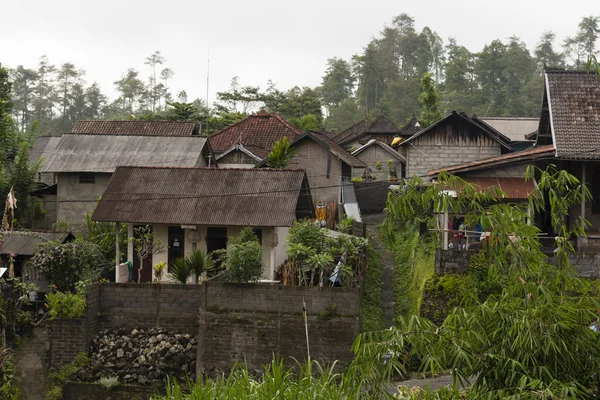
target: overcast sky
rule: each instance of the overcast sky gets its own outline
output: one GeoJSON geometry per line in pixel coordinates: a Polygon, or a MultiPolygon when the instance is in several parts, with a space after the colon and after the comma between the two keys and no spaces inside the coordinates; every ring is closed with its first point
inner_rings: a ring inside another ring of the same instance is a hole
{"type": "Polygon", "coordinates": [[[79,0],[4,0],[2,6],[3,17],[0,26],[0,63],[13,68],[20,64],[35,69],[40,55],[45,54],[57,65],[68,61],[87,71],[86,82],[97,81],[107,95],[115,96],[113,83],[130,67],[137,68],[145,77],[150,73],[142,61],[158,49],[168,59],[165,65],[176,72],[170,88],[174,94],[185,88],[190,99],[206,96],[207,59],[210,46],[210,100],[214,101],[216,92],[227,90],[232,76],[239,76],[241,85],[257,85],[264,89],[271,78],[281,90],[296,86],[314,86],[319,85],[328,59],[335,56],[347,59],[360,51],[395,16],[404,12],[415,18],[417,31],[427,25],[442,37],[445,43],[450,36],[472,51],[478,51],[493,39],[505,39],[513,35],[520,36],[532,50],[543,30],[551,29],[558,35],[558,44],[567,36],[574,34],[583,16],[600,14],[600,3],[596,0],[565,1],[498,0],[494,1],[472,0],[453,1],[443,0],[386,1],[310,0],[299,1],[271,0],[188,1],[178,0],[105,0],[92,2],[79,0]]]}

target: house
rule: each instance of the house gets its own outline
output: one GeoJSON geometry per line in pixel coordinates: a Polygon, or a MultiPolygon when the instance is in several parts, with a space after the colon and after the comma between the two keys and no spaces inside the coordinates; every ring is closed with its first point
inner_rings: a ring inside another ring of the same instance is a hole
{"type": "Polygon", "coordinates": [[[14,260],[14,267],[15,277],[20,277],[25,283],[35,283],[42,292],[48,292],[48,281],[38,271],[34,270],[28,265],[29,261],[33,256],[38,245],[45,243],[52,242],[66,243],[72,241],[75,237],[69,232],[22,231],[16,231],[12,232],[3,232],[4,240],[0,248],[0,258],[2,267],[8,268],[10,263],[9,258],[12,256],[14,260]]]}
{"type": "Polygon", "coordinates": [[[56,174],[56,216],[58,220],[66,220],[75,227],[82,224],[84,213],[93,211],[98,200],[102,195],[116,167],[121,165],[136,166],[144,165],[186,167],[211,165],[212,155],[206,139],[198,136],[160,136],[153,134],[108,134],[98,133],[86,134],[63,134],[51,155],[45,160],[40,172],[56,174]]]}
{"type": "MultiPolygon", "coordinates": [[[[372,138],[368,143],[353,151],[352,154],[366,165],[372,171],[372,175],[379,181],[385,181],[392,175],[398,178],[403,178],[405,173],[406,159],[403,155],[385,143],[372,138]],[[390,167],[391,160],[391,169],[390,167]]],[[[363,176],[359,169],[355,169],[356,172],[353,177],[358,177],[363,176]]]]}
{"type": "Polygon", "coordinates": [[[292,141],[301,134],[300,130],[288,122],[276,113],[271,113],[261,110],[260,112],[250,115],[238,122],[224,128],[209,136],[209,142],[220,168],[252,168],[259,162],[266,158],[275,143],[285,137],[292,141]]]}
{"type": "Polygon", "coordinates": [[[513,151],[509,138],[494,129],[471,118],[465,114],[453,111],[450,115],[422,130],[405,140],[399,142],[399,150],[406,158],[406,177],[418,176],[426,177],[429,171],[457,164],[489,158],[513,151]]]}
{"type": "MultiPolygon", "coordinates": [[[[142,281],[152,281],[152,265],[161,262],[171,263],[174,259],[190,254],[194,249],[204,249],[208,252],[226,248],[228,237],[237,235],[241,229],[248,226],[254,228],[264,248],[265,279],[273,279],[275,268],[286,259],[285,242],[289,229],[296,220],[314,216],[314,208],[305,172],[300,170],[278,169],[239,169],[148,167],[117,167],[92,217],[94,221],[124,223],[128,225],[129,238],[134,235],[134,227],[141,225],[150,225],[155,236],[169,247],[165,254],[155,254],[144,263],[141,275],[142,281]]],[[[126,257],[134,263],[134,272],[138,269],[139,261],[134,253],[133,245],[129,242],[126,257]]],[[[117,282],[128,281],[128,273],[118,268],[117,282]]]]}
{"type": "MultiPolygon", "coordinates": [[[[577,251],[600,251],[600,182],[600,81],[596,75],[581,71],[549,70],[544,73],[544,89],[541,114],[535,135],[528,135],[537,142],[535,146],[523,151],[455,165],[432,169],[429,176],[433,177],[442,170],[456,174],[464,178],[475,177],[524,177],[526,166],[532,165],[544,168],[551,164],[572,174],[588,185],[593,198],[572,207],[568,217],[571,222],[581,215],[591,223],[586,236],[577,238],[577,251]]],[[[536,225],[544,232],[552,232],[547,214],[536,215],[536,225]]]]}
{"type": "Polygon", "coordinates": [[[343,131],[333,136],[332,139],[339,145],[347,149],[356,149],[362,145],[366,144],[369,140],[373,139],[378,140],[390,145],[395,137],[400,136],[400,131],[393,121],[382,115],[371,121],[367,119],[362,120],[343,131]]]}

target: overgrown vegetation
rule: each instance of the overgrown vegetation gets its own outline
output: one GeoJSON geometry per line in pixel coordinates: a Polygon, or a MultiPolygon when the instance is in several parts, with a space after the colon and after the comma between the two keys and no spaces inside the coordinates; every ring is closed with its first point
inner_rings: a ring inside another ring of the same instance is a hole
{"type": "Polygon", "coordinates": [[[370,243],[366,248],[366,264],[364,280],[364,293],[362,301],[361,331],[365,332],[381,330],[386,328],[385,324],[381,283],[382,281],[383,267],[380,256],[370,243]]]}
{"type": "Polygon", "coordinates": [[[47,393],[45,400],[62,400],[62,387],[65,382],[70,379],[71,376],[77,372],[90,361],[86,353],[77,353],[73,362],[60,368],[59,371],[51,373],[48,377],[48,385],[50,388],[47,393]]]}
{"type": "Polygon", "coordinates": [[[228,281],[236,283],[242,283],[255,282],[259,280],[263,274],[264,266],[263,255],[264,251],[256,235],[250,227],[245,227],[237,237],[230,238],[227,248],[227,263],[228,281]]]}
{"type": "Polygon", "coordinates": [[[290,162],[296,154],[294,150],[290,148],[291,143],[286,136],[280,140],[275,142],[268,156],[265,161],[266,165],[271,168],[287,168],[290,162]]]}

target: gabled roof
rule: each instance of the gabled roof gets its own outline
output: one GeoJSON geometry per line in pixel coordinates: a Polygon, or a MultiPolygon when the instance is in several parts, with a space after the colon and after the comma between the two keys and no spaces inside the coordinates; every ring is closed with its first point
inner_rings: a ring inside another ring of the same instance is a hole
{"type": "Polygon", "coordinates": [[[496,130],[469,117],[463,113],[457,113],[456,111],[452,111],[452,113],[439,121],[420,131],[406,140],[400,142],[398,146],[402,146],[413,141],[417,138],[428,133],[438,126],[448,123],[452,120],[456,120],[465,122],[480,130],[483,133],[507,149],[512,150],[512,149],[508,143],[510,140],[505,136],[496,130]]]}
{"type": "Polygon", "coordinates": [[[5,255],[11,253],[18,255],[29,256],[33,255],[38,245],[52,241],[56,241],[63,243],[72,239],[73,235],[69,232],[54,232],[32,231],[13,231],[13,232],[4,232],[4,241],[0,249],[0,254],[5,255]]]}
{"type": "Polygon", "coordinates": [[[521,141],[530,140],[526,137],[537,132],[539,124],[539,118],[517,117],[479,117],[473,116],[473,118],[478,120],[490,127],[500,132],[512,141],[521,141]]]}
{"type": "Polygon", "coordinates": [[[399,135],[405,138],[411,137],[412,136],[424,128],[418,120],[415,114],[413,113],[410,120],[400,129],[400,131],[399,135]]]}
{"type": "Polygon", "coordinates": [[[215,153],[221,153],[227,151],[236,144],[241,144],[247,147],[258,147],[270,151],[274,143],[286,136],[291,142],[296,136],[301,134],[300,130],[288,122],[276,113],[269,114],[264,111],[250,115],[238,122],[224,128],[209,136],[209,140],[211,147],[215,153]]]}
{"type": "Polygon", "coordinates": [[[53,154],[49,156],[40,172],[113,172],[117,166],[140,166],[144,165],[159,166],[176,166],[187,167],[199,165],[203,151],[208,153],[207,141],[204,137],[192,136],[184,137],[123,135],[77,134],[64,134],[60,139],[53,154]]]}
{"type": "Polygon", "coordinates": [[[545,72],[545,85],[542,115],[540,119],[540,136],[549,130],[552,135],[557,157],[576,159],[600,159],[600,78],[593,73],[582,71],[550,70],[545,72]]]}
{"type": "Polygon", "coordinates": [[[356,150],[352,152],[352,155],[358,157],[359,154],[368,148],[372,146],[378,146],[386,151],[393,157],[402,162],[406,162],[406,158],[401,154],[390,146],[380,141],[373,139],[371,139],[368,143],[362,146],[356,150]]]}
{"type": "Polygon", "coordinates": [[[252,147],[248,148],[238,143],[233,146],[228,150],[216,156],[216,160],[219,160],[234,151],[239,151],[247,155],[252,158],[257,162],[262,161],[267,155],[268,157],[269,152],[263,149],[257,148],[253,148],[255,152],[251,151],[252,147]],[[258,152],[260,154],[254,154],[258,152]],[[266,151],[266,156],[265,154],[266,151]]]}
{"type": "Polygon", "coordinates": [[[99,121],[82,120],[76,121],[70,133],[83,134],[122,135],[159,136],[190,136],[199,134],[198,126],[195,122],[189,121],[117,121],[99,121]]]}
{"type": "Polygon", "coordinates": [[[347,144],[353,141],[361,139],[363,137],[372,135],[379,136],[395,136],[400,135],[400,131],[394,123],[388,118],[382,115],[380,115],[371,121],[367,119],[362,120],[336,135],[332,139],[337,143],[341,145],[347,144]]]}
{"type": "Polygon", "coordinates": [[[39,136],[29,152],[29,159],[31,163],[34,163],[41,159],[41,165],[45,164],[48,159],[53,153],[56,147],[60,140],[61,136],[39,136]]]}
{"type": "Polygon", "coordinates": [[[507,164],[534,160],[539,158],[554,157],[555,150],[552,145],[547,145],[543,146],[536,146],[523,151],[511,153],[467,163],[450,166],[434,170],[427,172],[431,176],[436,175],[443,171],[455,174],[465,172],[485,169],[507,164]]]}
{"type": "Polygon", "coordinates": [[[146,167],[118,167],[112,177],[92,217],[96,221],[159,224],[209,225],[220,226],[262,226],[267,227],[292,226],[296,219],[312,215],[313,210],[305,172],[301,170],[271,169],[166,168],[146,167]],[[301,204],[311,208],[298,209],[301,204]]]}

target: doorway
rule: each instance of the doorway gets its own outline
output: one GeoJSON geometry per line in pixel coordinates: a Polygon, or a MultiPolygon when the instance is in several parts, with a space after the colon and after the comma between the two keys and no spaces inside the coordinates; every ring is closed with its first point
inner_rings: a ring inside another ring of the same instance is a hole
{"type": "Polygon", "coordinates": [[[183,258],[185,255],[185,250],[184,245],[185,240],[184,229],[178,226],[169,226],[168,229],[168,263],[169,267],[172,265],[173,261],[179,258],[183,258]]]}
{"type": "Polygon", "coordinates": [[[227,248],[227,244],[228,240],[227,235],[227,227],[207,227],[206,244],[206,249],[207,253],[211,254],[215,263],[215,270],[211,275],[220,273],[224,268],[225,266],[220,264],[218,259],[219,257],[212,252],[227,248]]]}
{"type": "MultiPolygon", "coordinates": [[[[140,282],[152,282],[152,269],[153,271],[152,262],[152,255],[150,255],[144,259],[141,272],[141,277],[140,282]]],[[[138,276],[140,263],[139,258],[136,251],[134,245],[133,273],[133,282],[138,282],[138,276]]],[[[134,237],[139,238],[138,228],[144,228],[144,225],[135,225],[134,228],[134,237]]],[[[149,229],[152,229],[151,225],[149,229]]],[[[152,230],[149,231],[152,232],[152,230]]]]}

